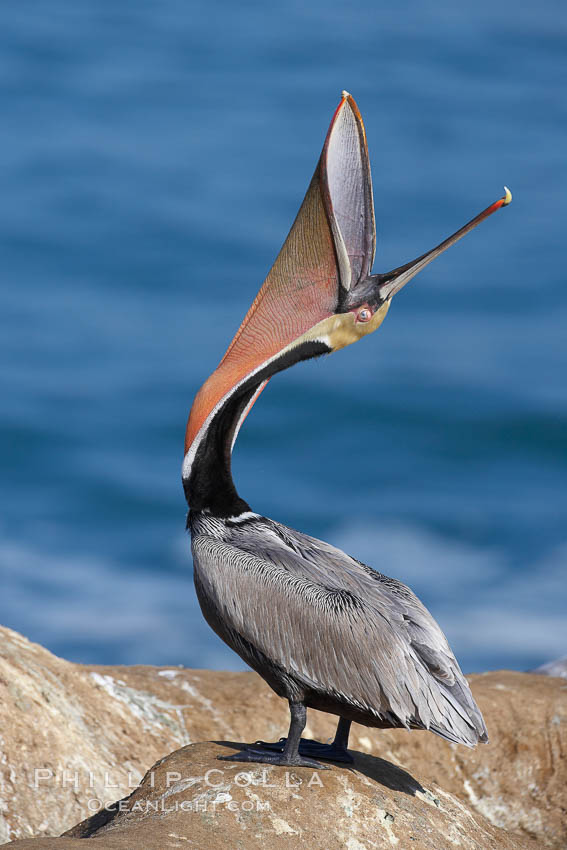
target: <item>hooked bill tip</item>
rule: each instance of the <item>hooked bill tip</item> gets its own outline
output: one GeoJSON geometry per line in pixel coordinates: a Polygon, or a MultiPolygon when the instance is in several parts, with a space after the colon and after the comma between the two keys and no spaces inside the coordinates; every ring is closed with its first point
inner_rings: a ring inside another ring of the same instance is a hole
{"type": "Polygon", "coordinates": [[[504,186],[505,194],[505,196],[503,200],[504,201],[503,205],[508,205],[512,200],[512,194],[510,190],[507,186],[504,186]]]}

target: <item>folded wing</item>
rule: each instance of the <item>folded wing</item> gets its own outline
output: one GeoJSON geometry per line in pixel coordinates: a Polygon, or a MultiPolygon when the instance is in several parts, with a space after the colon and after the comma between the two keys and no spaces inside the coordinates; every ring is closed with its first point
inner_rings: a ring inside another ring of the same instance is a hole
{"type": "Polygon", "coordinates": [[[235,530],[234,542],[228,543],[200,537],[194,543],[197,562],[218,564],[215,572],[204,569],[225,619],[240,636],[306,688],[337,697],[378,719],[412,728],[428,728],[446,739],[472,746],[486,738],[486,728],[467,684],[440,628],[408,587],[371,570],[333,547],[267,520],[266,529],[235,530]]]}

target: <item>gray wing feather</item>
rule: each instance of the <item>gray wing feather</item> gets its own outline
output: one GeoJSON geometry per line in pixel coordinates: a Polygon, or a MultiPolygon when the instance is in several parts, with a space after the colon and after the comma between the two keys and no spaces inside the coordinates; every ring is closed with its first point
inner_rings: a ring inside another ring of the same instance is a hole
{"type": "Polygon", "coordinates": [[[207,593],[232,629],[306,687],[344,699],[378,718],[394,718],[404,726],[430,729],[443,737],[470,746],[487,739],[482,717],[443,633],[427,609],[406,586],[375,571],[328,544],[266,519],[240,526],[235,525],[223,541],[202,534],[193,539],[195,567],[207,593]]]}

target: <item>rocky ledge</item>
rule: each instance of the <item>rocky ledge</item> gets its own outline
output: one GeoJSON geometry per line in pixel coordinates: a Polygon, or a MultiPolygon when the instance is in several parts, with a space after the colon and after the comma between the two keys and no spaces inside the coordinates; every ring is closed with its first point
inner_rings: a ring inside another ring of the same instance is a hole
{"type": "MultiPolygon", "coordinates": [[[[254,673],[225,673],[177,668],[79,666],[60,659],[14,632],[0,628],[0,843],[10,841],[15,850],[114,848],[280,848],[417,848],[564,848],[567,844],[567,684],[564,679],[504,671],[471,676],[471,686],[489,727],[490,744],[472,750],[448,744],[428,733],[371,730],[355,725],[350,741],[356,764],[316,771],[218,761],[217,757],[258,738],[275,740],[288,729],[287,707],[254,673]]],[[[306,736],[326,740],[333,732],[333,718],[311,711],[306,736]]]]}

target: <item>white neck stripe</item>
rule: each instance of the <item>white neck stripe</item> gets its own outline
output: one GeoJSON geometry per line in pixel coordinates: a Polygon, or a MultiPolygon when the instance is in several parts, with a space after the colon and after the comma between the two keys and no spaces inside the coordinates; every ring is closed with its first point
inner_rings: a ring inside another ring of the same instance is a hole
{"type": "Polygon", "coordinates": [[[255,512],[249,511],[245,511],[241,514],[236,516],[227,517],[225,521],[227,522],[238,523],[246,521],[250,519],[258,518],[261,516],[255,512]]]}

